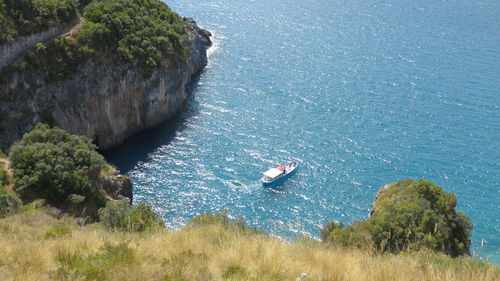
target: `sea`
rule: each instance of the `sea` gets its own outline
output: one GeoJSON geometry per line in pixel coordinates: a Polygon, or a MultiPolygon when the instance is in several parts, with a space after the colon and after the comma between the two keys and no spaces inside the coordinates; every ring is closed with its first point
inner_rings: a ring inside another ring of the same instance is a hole
{"type": "Polygon", "coordinates": [[[166,3],[182,16],[193,17],[199,25],[212,31],[214,45],[209,51],[209,65],[192,83],[187,103],[174,118],[129,139],[122,145],[107,152],[105,157],[134,181],[134,204],[145,202],[161,215],[168,227],[180,228],[196,215],[227,210],[232,217],[241,216],[247,225],[262,229],[287,241],[306,236],[318,239],[321,226],[329,220],[341,221],[347,224],[366,219],[380,186],[405,179],[427,179],[457,196],[459,210],[469,216],[474,224],[472,254],[480,259],[500,264],[500,0],[463,1],[459,0],[209,0],[192,1],[171,0],[166,3]],[[299,161],[299,171],[280,187],[263,189],[259,179],[267,169],[293,160],[299,161]]]}

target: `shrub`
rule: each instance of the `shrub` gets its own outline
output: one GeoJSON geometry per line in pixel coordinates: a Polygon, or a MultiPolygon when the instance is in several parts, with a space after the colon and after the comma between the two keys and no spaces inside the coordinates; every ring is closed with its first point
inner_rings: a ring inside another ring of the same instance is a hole
{"type": "Polygon", "coordinates": [[[439,187],[425,180],[416,181],[410,180],[405,180],[391,186],[384,191],[380,192],[377,201],[373,204],[371,217],[365,221],[355,223],[346,228],[338,228],[327,223],[322,231],[322,237],[325,236],[327,242],[333,243],[345,246],[354,246],[361,247],[369,245],[380,251],[385,251],[395,253],[405,250],[418,250],[424,248],[443,252],[452,256],[464,255],[469,253],[472,225],[468,217],[456,210],[456,197],[452,194],[447,194],[439,187]]]}
{"type": "Polygon", "coordinates": [[[321,228],[320,232],[320,236],[323,242],[324,241],[328,238],[328,237],[330,233],[336,229],[342,229],[344,226],[343,222],[339,222],[329,221],[321,228]]]}
{"type": "Polygon", "coordinates": [[[108,201],[105,208],[101,208],[98,212],[100,220],[105,227],[111,229],[119,229],[122,227],[124,219],[129,216],[132,211],[132,207],[127,200],[118,200],[116,201],[108,201]]]}
{"type": "MultiPolygon", "coordinates": [[[[14,66],[14,70],[21,71],[33,71],[40,70],[39,74],[47,83],[63,80],[69,77],[76,72],[78,67],[94,52],[86,46],[79,43],[75,38],[69,37],[63,37],[54,40],[50,43],[46,45],[39,43],[36,48],[27,51],[21,61],[14,66]],[[52,62],[57,61],[57,63],[52,62]]],[[[49,107],[38,113],[43,121],[50,124],[56,122],[49,107]]]]}
{"type": "Polygon", "coordinates": [[[33,201],[27,204],[26,204],[22,207],[22,211],[24,212],[37,210],[41,210],[45,209],[45,211],[48,211],[46,207],[45,200],[43,199],[37,199],[33,201]]]}
{"type": "Polygon", "coordinates": [[[96,148],[88,138],[69,134],[63,130],[49,127],[43,124],[38,124],[36,129],[24,135],[21,141],[12,146],[10,153],[10,157],[14,171],[14,188],[22,197],[27,199],[38,198],[46,199],[49,204],[61,208],[68,208],[75,205],[75,201],[84,199],[86,203],[96,204],[100,207],[104,205],[105,199],[99,191],[96,183],[99,172],[105,165],[104,158],[96,152],[96,148]]]}
{"type": "Polygon", "coordinates": [[[20,211],[22,207],[22,203],[20,199],[14,194],[2,188],[0,188],[0,218],[2,218],[9,215],[14,214],[20,211]]]}
{"type": "Polygon", "coordinates": [[[85,201],[86,197],[82,195],[74,194],[70,194],[68,197],[68,201],[74,204],[79,204],[85,201]]]}
{"type": "Polygon", "coordinates": [[[127,200],[119,200],[115,201],[108,201],[105,208],[102,208],[98,211],[99,217],[104,227],[110,229],[137,232],[141,232],[154,229],[163,228],[164,224],[160,217],[148,206],[143,203],[141,203],[136,206],[131,206],[127,200]]]}
{"type": "Polygon", "coordinates": [[[141,203],[134,207],[132,212],[127,216],[125,218],[122,223],[122,228],[128,231],[138,232],[142,232],[148,230],[152,230],[164,227],[164,224],[160,217],[148,206],[143,203],[141,203]]]}

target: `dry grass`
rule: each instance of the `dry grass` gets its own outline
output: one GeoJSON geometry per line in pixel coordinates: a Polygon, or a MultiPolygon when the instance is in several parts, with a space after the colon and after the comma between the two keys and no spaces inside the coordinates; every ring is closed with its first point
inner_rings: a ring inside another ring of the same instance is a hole
{"type": "Polygon", "coordinates": [[[3,183],[8,190],[12,190],[13,188],[13,183],[11,180],[13,173],[12,169],[10,167],[10,160],[7,158],[2,158],[2,155],[0,154],[0,188],[2,188],[3,183]],[[6,178],[1,179],[1,177],[5,177],[6,175],[6,178]]]}
{"type": "Polygon", "coordinates": [[[114,166],[110,164],[106,164],[104,168],[102,170],[101,168],[100,175],[101,177],[108,176],[115,176],[118,172],[117,168],[114,166]]]}
{"type": "Polygon", "coordinates": [[[184,228],[178,231],[163,231],[147,234],[138,234],[106,231],[95,225],[83,227],[78,226],[69,219],[56,220],[38,210],[31,210],[19,215],[0,220],[0,280],[200,280],[294,280],[304,271],[310,276],[306,280],[358,281],[369,280],[437,280],[441,281],[482,280],[500,280],[500,268],[496,266],[465,258],[452,259],[442,255],[424,252],[395,255],[376,255],[358,250],[327,247],[315,241],[307,240],[290,244],[265,235],[259,235],[220,224],[184,228]]]}

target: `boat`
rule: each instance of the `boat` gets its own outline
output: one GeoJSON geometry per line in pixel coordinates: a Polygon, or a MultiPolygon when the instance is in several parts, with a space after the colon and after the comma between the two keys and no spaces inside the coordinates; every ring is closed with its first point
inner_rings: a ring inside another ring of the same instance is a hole
{"type": "Polygon", "coordinates": [[[297,171],[298,163],[296,162],[292,162],[287,165],[281,165],[275,168],[272,168],[263,173],[264,175],[261,179],[263,186],[274,186],[284,182],[285,180],[291,176],[297,171]]]}

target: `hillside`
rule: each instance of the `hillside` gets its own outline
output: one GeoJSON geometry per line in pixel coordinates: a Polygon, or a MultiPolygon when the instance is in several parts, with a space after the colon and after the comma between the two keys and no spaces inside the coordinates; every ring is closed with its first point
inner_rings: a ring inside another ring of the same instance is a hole
{"type": "Polygon", "coordinates": [[[362,281],[367,280],[428,280],[445,281],[478,280],[491,281],[500,279],[500,268],[469,258],[451,258],[443,254],[426,251],[379,255],[369,251],[329,246],[313,240],[303,239],[289,244],[269,235],[257,233],[225,220],[220,216],[198,218],[195,222],[177,231],[169,230],[160,230],[150,233],[111,232],[97,225],[78,226],[69,217],[57,221],[43,211],[27,207],[24,213],[0,220],[0,250],[0,279],[5,280],[189,280],[253,280],[257,281],[276,280],[294,280],[305,272],[310,277],[302,280],[362,281]]]}

